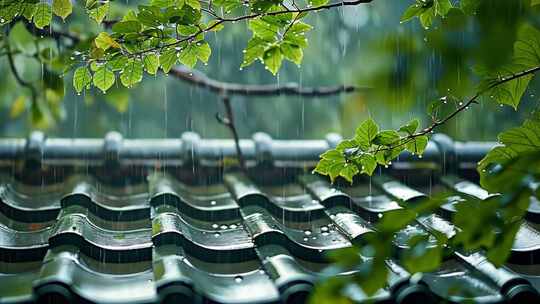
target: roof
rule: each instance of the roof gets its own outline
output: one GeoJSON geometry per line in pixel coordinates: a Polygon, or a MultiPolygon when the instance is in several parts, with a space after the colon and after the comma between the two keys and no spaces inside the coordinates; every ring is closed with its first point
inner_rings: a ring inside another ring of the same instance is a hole
{"type": "MultiPolygon", "coordinates": [[[[112,132],[103,139],[49,139],[41,133],[33,133],[26,139],[1,139],[0,145],[0,302],[77,303],[173,303],[196,302],[241,303],[303,303],[317,280],[324,278],[328,252],[358,244],[384,212],[400,208],[398,202],[407,203],[446,189],[454,193],[437,213],[420,218],[397,235],[395,241],[398,251],[407,250],[407,241],[412,235],[437,231],[452,236],[456,229],[450,222],[454,203],[467,196],[488,199],[492,196],[476,184],[475,164],[495,143],[454,142],[444,135],[435,135],[422,159],[405,153],[392,165],[369,179],[360,177],[352,185],[338,182],[334,185],[310,172],[320,153],[338,143],[339,135],[330,135],[324,140],[274,140],[264,133],[240,142],[249,168],[246,173],[234,169],[234,143],[230,140],[201,139],[196,133],[184,133],[180,139],[128,140],[112,132]]],[[[412,303],[440,298],[450,301],[469,299],[482,303],[523,302],[535,297],[540,287],[540,203],[533,201],[514,244],[509,262],[504,268],[495,269],[481,253],[465,254],[458,252],[444,262],[440,270],[413,278],[393,260],[386,262],[391,274],[386,287],[371,298],[379,303],[412,303]]],[[[350,290],[351,298],[360,301],[367,299],[360,290],[350,290]]]]}

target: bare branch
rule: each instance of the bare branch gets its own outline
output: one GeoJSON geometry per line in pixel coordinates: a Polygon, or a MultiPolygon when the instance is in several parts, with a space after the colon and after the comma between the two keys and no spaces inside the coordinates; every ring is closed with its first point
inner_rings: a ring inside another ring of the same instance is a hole
{"type": "Polygon", "coordinates": [[[239,136],[234,122],[234,118],[230,99],[228,95],[223,95],[222,99],[225,109],[226,113],[226,117],[221,117],[218,112],[215,117],[219,122],[229,128],[233,136],[234,141],[238,159],[240,167],[242,171],[247,172],[245,161],[242,153],[239,140],[239,136]]]}
{"type": "Polygon", "coordinates": [[[302,87],[295,83],[260,85],[253,85],[233,83],[223,82],[207,77],[204,73],[181,66],[171,69],[169,74],[190,84],[203,88],[220,95],[230,95],[257,96],[265,97],[280,95],[294,95],[308,97],[321,97],[335,95],[343,93],[350,93],[369,90],[369,88],[350,85],[327,86],[315,87],[302,87]]]}

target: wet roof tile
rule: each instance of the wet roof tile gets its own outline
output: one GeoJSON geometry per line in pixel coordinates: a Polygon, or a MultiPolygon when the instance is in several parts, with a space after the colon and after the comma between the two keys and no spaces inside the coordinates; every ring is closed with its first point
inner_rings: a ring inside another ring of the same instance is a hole
{"type": "MultiPolygon", "coordinates": [[[[475,162],[492,144],[458,143],[448,147],[448,141],[432,142],[425,157],[416,164],[409,155],[403,155],[393,167],[370,179],[359,179],[353,184],[332,184],[308,171],[319,153],[331,145],[331,138],[325,141],[276,141],[260,135],[243,142],[250,165],[247,173],[235,172],[223,167],[224,159],[232,155],[234,148],[230,141],[201,139],[193,134],[182,136],[182,140],[126,140],[112,135],[103,140],[51,140],[35,135],[26,140],[0,140],[0,303],[23,303],[35,301],[45,303],[165,303],[206,302],[231,303],[303,303],[316,281],[329,275],[327,253],[360,244],[365,236],[374,231],[374,225],[383,213],[401,208],[398,202],[408,204],[437,192],[452,191],[447,203],[434,214],[421,217],[397,235],[394,244],[401,250],[407,250],[407,240],[411,235],[439,232],[451,237],[457,229],[450,221],[454,203],[469,195],[487,201],[493,196],[478,186],[468,163],[475,162]],[[442,150],[454,156],[448,160],[440,156],[442,150]]],[[[512,249],[510,260],[505,267],[496,269],[479,253],[467,254],[456,252],[444,262],[440,269],[411,280],[409,274],[393,260],[386,261],[390,273],[387,286],[368,299],[378,303],[411,303],[444,300],[458,302],[468,299],[483,303],[520,302],[540,288],[540,240],[537,204],[533,202],[512,249]]],[[[361,302],[369,298],[359,288],[347,291],[351,299],[361,302]]]]}

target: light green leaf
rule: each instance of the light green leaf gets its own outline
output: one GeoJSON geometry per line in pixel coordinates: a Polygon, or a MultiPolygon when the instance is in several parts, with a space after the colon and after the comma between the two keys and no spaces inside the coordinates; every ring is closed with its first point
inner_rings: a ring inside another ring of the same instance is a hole
{"type": "Polygon", "coordinates": [[[254,37],[250,39],[246,48],[244,51],[244,56],[243,61],[241,65],[241,67],[249,66],[252,63],[257,59],[259,59],[263,57],[265,49],[268,48],[269,44],[265,41],[260,38],[256,37],[254,37]]]}
{"type": "Polygon", "coordinates": [[[80,67],[75,70],[73,78],[73,85],[77,93],[81,93],[86,87],[92,83],[92,76],[89,70],[85,67],[80,67]]]}
{"type": "Polygon", "coordinates": [[[298,45],[299,47],[303,48],[307,47],[307,39],[305,36],[306,33],[312,29],[312,26],[303,22],[299,22],[297,21],[292,25],[286,33],[283,38],[283,41],[286,42],[290,43],[294,45],[298,45]]]}
{"type": "Polygon", "coordinates": [[[88,12],[90,17],[94,20],[99,24],[103,22],[104,19],[107,15],[109,11],[110,6],[109,2],[107,2],[102,5],[100,5],[97,7],[89,10],[88,12]]]}
{"type": "Polygon", "coordinates": [[[409,135],[411,135],[417,131],[419,125],[419,121],[418,119],[414,119],[412,120],[406,124],[400,127],[398,131],[406,133],[409,135]]]}
{"type": "MultiPolygon", "coordinates": [[[[476,67],[475,72],[479,75],[484,78],[480,85],[480,89],[488,89],[494,82],[498,81],[503,77],[507,77],[536,66],[540,66],[540,31],[533,27],[528,25],[523,25],[518,32],[518,37],[514,45],[514,55],[511,63],[505,65],[499,68],[495,71],[491,71],[482,67],[476,67]]],[[[496,86],[490,89],[485,93],[500,104],[507,104],[517,109],[523,95],[533,75],[529,74],[496,86]]]]}
{"type": "Polygon", "coordinates": [[[185,0],[185,4],[189,6],[194,9],[199,10],[201,9],[201,6],[199,0],[185,0]]]}
{"type": "Polygon", "coordinates": [[[165,50],[167,51],[162,52],[159,58],[160,63],[162,70],[166,73],[168,73],[172,67],[176,64],[176,62],[178,59],[176,50],[172,49],[165,50]]]}
{"type": "Polygon", "coordinates": [[[438,14],[440,16],[446,16],[447,14],[453,6],[450,0],[435,0],[435,4],[436,14],[438,14]]]}
{"type": "Polygon", "coordinates": [[[422,25],[425,29],[428,29],[432,24],[434,20],[436,15],[436,11],[434,7],[431,7],[427,9],[420,15],[420,21],[422,25]]]}
{"type": "Polygon", "coordinates": [[[378,132],[379,128],[375,121],[373,119],[369,118],[361,124],[356,130],[355,135],[355,139],[358,143],[360,147],[363,151],[367,151],[371,146],[372,142],[376,136],[378,132]]]}
{"type": "Polygon", "coordinates": [[[150,54],[144,57],[144,66],[148,74],[154,75],[156,74],[159,67],[159,59],[157,55],[155,54],[150,54]]]}
{"type": "Polygon", "coordinates": [[[361,169],[362,169],[361,173],[364,173],[370,176],[372,175],[377,166],[377,162],[375,157],[371,154],[365,153],[360,158],[361,169]]]}
{"type": "Polygon", "coordinates": [[[400,140],[400,136],[397,131],[393,130],[385,130],[378,133],[373,140],[373,143],[377,145],[395,145],[400,140]]]}
{"type": "Polygon", "coordinates": [[[400,19],[400,22],[404,22],[408,21],[417,16],[418,16],[423,13],[426,9],[424,8],[420,5],[416,3],[408,7],[403,14],[400,19]]]}
{"type": "Polygon", "coordinates": [[[122,73],[121,74],[120,79],[122,83],[125,87],[131,88],[134,85],[142,81],[143,75],[143,65],[141,61],[137,60],[130,60],[127,64],[122,73]]]}
{"type": "Polygon", "coordinates": [[[115,23],[112,28],[113,31],[117,33],[137,33],[141,31],[142,27],[141,23],[137,21],[120,21],[122,22],[115,23]]]}
{"type": "Polygon", "coordinates": [[[58,16],[64,19],[69,16],[72,12],[73,7],[71,1],[72,0],[53,0],[52,5],[53,12],[58,16]]]}
{"type": "Polygon", "coordinates": [[[111,47],[115,48],[119,48],[121,47],[119,43],[113,38],[109,36],[109,34],[105,32],[102,32],[98,34],[99,35],[95,38],[95,42],[96,46],[104,50],[106,50],[111,47]]]}
{"type": "Polygon", "coordinates": [[[261,19],[255,19],[249,21],[249,28],[253,33],[253,35],[267,41],[271,42],[276,40],[276,37],[278,33],[279,27],[273,24],[266,22],[261,19]]]}
{"type": "Polygon", "coordinates": [[[345,165],[343,167],[340,171],[339,175],[344,178],[352,184],[353,180],[353,177],[359,173],[359,171],[356,165],[351,163],[345,163],[345,165]]]}
{"type": "Polygon", "coordinates": [[[105,93],[115,82],[115,76],[113,72],[104,65],[99,67],[98,67],[93,77],[93,82],[95,86],[105,93]]]}
{"type": "Polygon", "coordinates": [[[265,51],[264,56],[264,62],[269,71],[271,71],[273,75],[276,75],[280,68],[282,63],[283,57],[283,56],[279,47],[278,46],[274,46],[265,51]]]}
{"type": "Polygon", "coordinates": [[[316,7],[324,5],[328,3],[330,1],[328,0],[310,0],[309,3],[311,6],[316,7]]]}
{"type": "Polygon", "coordinates": [[[33,18],[34,23],[37,28],[41,29],[49,25],[52,19],[52,10],[51,6],[47,3],[46,2],[42,2],[38,4],[37,3],[35,12],[33,18]]]}
{"type": "Polygon", "coordinates": [[[406,144],[406,149],[410,152],[415,154],[422,155],[426,148],[429,140],[427,136],[423,135],[415,137],[410,141],[406,144]]]}
{"type": "Polygon", "coordinates": [[[280,45],[281,51],[284,57],[290,61],[291,61],[299,65],[301,64],[303,56],[303,52],[301,48],[297,45],[292,44],[285,42],[280,45]]]}
{"type": "MultiPolygon", "coordinates": [[[[519,158],[521,156],[540,152],[540,114],[536,113],[530,118],[525,121],[521,126],[513,128],[499,134],[498,139],[503,146],[498,146],[491,150],[478,164],[477,170],[480,175],[480,182],[483,187],[490,191],[497,192],[506,185],[499,184],[499,182],[507,184],[511,181],[506,181],[502,178],[493,178],[491,170],[496,165],[512,165],[512,161],[519,158]]],[[[521,174],[524,172],[516,172],[521,174]]]]}
{"type": "Polygon", "coordinates": [[[320,155],[320,158],[325,159],[336,161],[344,161],[344,157],[343,153],[335,149],[331,149],[320,155]]]}

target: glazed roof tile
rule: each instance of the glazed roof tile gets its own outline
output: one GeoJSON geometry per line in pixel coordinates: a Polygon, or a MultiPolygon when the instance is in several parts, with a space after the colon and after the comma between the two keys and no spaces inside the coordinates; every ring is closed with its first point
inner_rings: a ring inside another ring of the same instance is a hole
{"type": "MultiPolygon", "coordinates": [[[[334,134],[321,141],[276,141],[262,133],[241,142],[249,164],[247,173],[228,168],[226,159],[234,157],[234,143],[226,140],[204,140],[192,132],[177,140],[126,140],[114,132],[103,139],[47,139],[43,134],[35,133],[25,140],[0,140],[0,303],[169,303],[200,302],[235,303],[303,303],[317,281],[330,275],[348,276],[353,273],[329,274],[327,253],[362,243],[382,214],[441,191],[451,191],[446,203],[434,214],[423,216],[396,235],[394,243],[399,252],[408,250],[407,241],[413,234],[441,232],[451,238],[457,229],[450,221],[456,203],[469,195],[487,201],[493,196],[478,186],[473,165],[494,143],[457,143],[443,136],[435,137],[422,159],[404,153],[389,169],[383,169],[372,178],[359,178],[352,184],[339,182],[333,185],[326,179],[309,173],[319,154],[338,142],[334,134]]],[[[456,303],[468,299],[484,303],[518,302],[535,296],[540,287],[540,227],[538,202],[533,201],[514,243],[509,262],[497,270],[480,252],[469,254],[456,252],[445,261],[438,271],[423,274],[421,279],[412,277],[393,260],[386,261],[390,274],[386,288],[369,297],[354,288],[348,291],[351,299],[361,302],[369,299],[379,303],[409,303],[444,300],[456,303]]]]}

